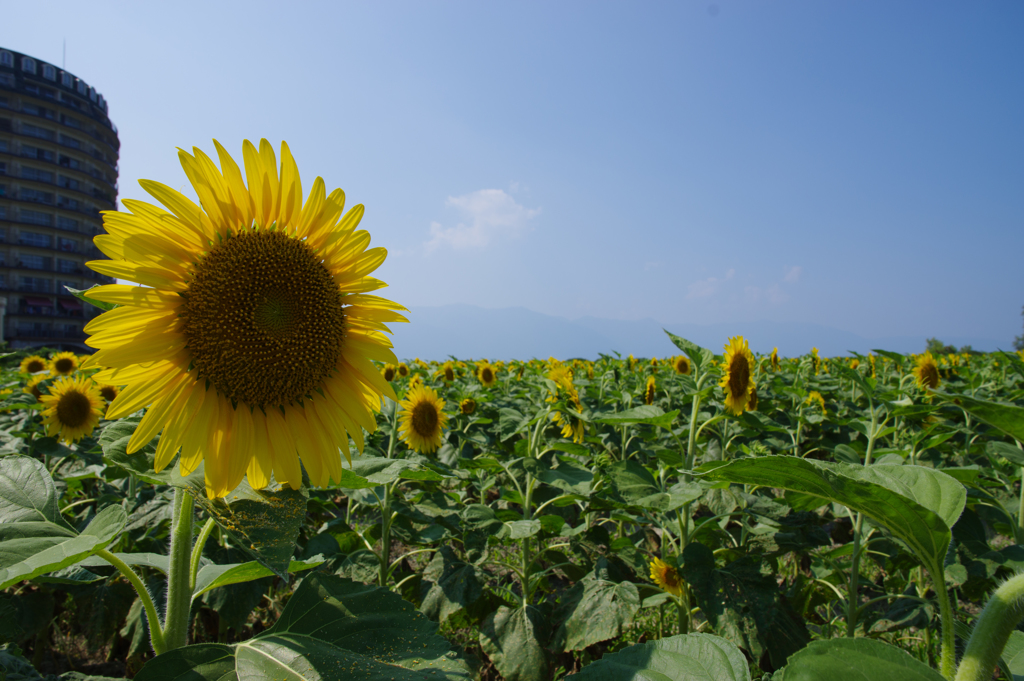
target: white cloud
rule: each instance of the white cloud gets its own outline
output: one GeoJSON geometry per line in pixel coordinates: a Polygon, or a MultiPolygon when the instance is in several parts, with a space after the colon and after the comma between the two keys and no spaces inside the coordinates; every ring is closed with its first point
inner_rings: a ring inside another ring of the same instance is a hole
{"type": "Polygon", "coordinates": [[[799,279],[802,273],[802,268],[799,266],[794,266],[787,269],[786,273],[782,281],[789,283],[796,283],[799,279]]]}
{"type": "Polygon", "coordinates": [[[692,283],[688,286],[687,299],[694,299],[710,297],[717,292],[719,285],[719,279],[713,277],[712,277],[692,283]]]}
{"type": "Polygon", "coordinates": [[[445,205],[460,210],[466,219],[453,227],[445,227],[436,221],[430,224],[431,239],[425,244],[426,252],[431,252],[444,245],[460,250],[486,247],[494,240],[502,238],[516,238],[530,230],[529,221],[540,213],[540,209],[529,209],[516,202],[512,196],[500,189],[484,189],[460,196],[447,198],[445,205]]]}

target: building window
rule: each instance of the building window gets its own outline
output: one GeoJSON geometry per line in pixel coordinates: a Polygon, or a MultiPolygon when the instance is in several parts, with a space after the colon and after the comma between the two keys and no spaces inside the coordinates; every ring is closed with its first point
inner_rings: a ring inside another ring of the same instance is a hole
{"type": "Polygon", "coordinates": [[[62,273],[79,273],[79,268],[78,263],[72,260],[58,259],[58,271],[62,273]]]}
{"type": "Polygon", "coordinates": [[[45,267],[47,258],[43,256],[28,254],[22,254],[19,256],[20,262],[20,267],[30,269],[36,269],[40,270],[49,268],[45,267]]]}
{"type": "Polygon", "coordinates": [[[58,196],[57,203],[58,206],[64,208],[72,210],[79,210],[81,206],[78,200],[69,198],[64,196],[58,196]]]}
{"type": "Polygon", "coordinates": [[[62,216],[58,216],[57,221],[57,227],[68,230],[78,231],[79,224],[78,221],[73,219],[62,216]]]}
{"type": "Polygon", "coordinates": [[[20,145],[20,155],[24,157],[36,159],[50,162],[54,161],[55,156],[54,152],[29,145],[24,143],[20,145]]]}
{"type": "Polygon", "coordinates": [[[69,127],[75,128],[76,129],[83,130],[84,128],[81,122],[76,119],[66,116],[62,115],[62,122],[69,127]]]}
{"type": "Polygon", "coordinates": [[[20,176],[24,179],[42,182],[54,183],[54,173],[40,169],[27,166],[22,166],[20,176]]]}
{"type": "Polygon", "coordinates": [[[53,217],[51,214],[30,210],[22,209],[20,212],[20,218],[21,222],[43,226],[51,226],[53,223],[53,217]]]}
{"type": "Polygon", "coordinates": [[[58,237],[58,244],[59,250],[66,252],[78,252],[79,248],[79,242],[73,239],[62,237],[58,237]]]}
{"type": "Polygon", "coordinates": [[[8,152],[9,148],[9,146],[8,141],[4,139],[0,139],[0,151],[4,152],[8,152]]]}
{"type": "Polygon", "coordinates": [[[7,210],[6,206],[0,206],[0,219],[6,219],[7,217],[7,210]]]}
{"type": "Polygon", "coordinates": [[[90,100],[95,103],[97,100],[97,94],[94,88],[93,87],[89,87],[88,91],[88,95],[90,100]]]}
{"type": "Polygon", "coordinates": [[[14,62],[13,55],[11,52],[4,50],[0,50],[0,66],[6,67],[13,68],[14,62]]]}
{"type": "Polygon", "coordinates": [[[54,131],[48,129],[25,123],[21,123],[21,133],[25,135],[48,140],[54,140],[56,137],[54,131]]]}
{"type": "Polygon", "coordinates": [[[19,192],[19,197],[21,200],[39,203],[54,204],[54,194],[33,189],[21,188],[19,192]]]}
{"type": "Polygon", "coordinates": [[[51,280],[44,278],[22,276],[19,289],[24,291],[47,292],[50,292],[51,280]]]}
{"type": "MultiPolygon", "coordinates": [[[[6,190],[7,192],[6,185],[4,185],[0,184],[0,197],[6,197],[6,190]]],[[[3,168],[0,168],[0,172],[2,172],[3,168]]]]}
{"type": "Polygon", "coordinates": [[[11,88],[15,88],[15,79],[13,74],[7,73],[0,73],[0,86],[3,86],[11,88]]]}
{"type": "Polygon", "coordinates": [[[77,160],[62,154],[59,157],[59,165],[68,168],[78,170],[82,170],[82,164],[77,160]]]}
{"type": "Polygon", "coordinates": [[[84,96],[87,94],[87,86],[83,81],[79,80],[77,82],[77,92],[84,96]]]}
{"type": "Polygon", "coordinates": [[[42,234],[26,231],[21,231],[19,235],[19,243],[23,245],[48,248],[52,246],[52,237],[49,235],[42,234]]]}
{"type": "Polygon", "coordinates": [[[61,187],[74,190],[80,190],[80,182],[74,179],[63,175],[58,175],[58,185],[61,187]]]}
{"type": "Polygon", "coordinates": [[[81,142],[75,138],[62,134],[60,136],[60,143],[66,146],[77,149],[81,149],[81,142]]]}
{"type": "Polygon", "coordinates": [[[61,84],[66,87],[71,88],[73,87],[73,77],[69,74],[65,72],[62,72],[61,77],[61,84]]]}
{"type": "Polygon", "coordinates": [[[24,56],[22,58],[22,70],[29,73],[36,74],[36,63],[34,59],[30,57],[24,56]]]}
{"type": "Polygon", "coordinates": [[[56,71],[53,66],[48,64],[43,64],[43,77],[47,79],[52,81],[56,80],[56,71]]]}

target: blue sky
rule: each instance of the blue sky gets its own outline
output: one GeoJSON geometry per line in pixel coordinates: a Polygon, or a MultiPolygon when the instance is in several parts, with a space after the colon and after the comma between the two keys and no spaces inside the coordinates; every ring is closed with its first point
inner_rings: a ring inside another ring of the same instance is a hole
{"type": "Polygon", "coordinates": [[[460,302],[489,308],[520,306],[550,315],[708,324],[759,321],[817,323],[865,336],[968,336],[993,338],[1006,348],[1021,331],[1024,273],[1024,3],[876,1],[623,2],[153,3],[19,3],[4,1],[0,45],[61,65],[63,39],[67,37],[67,68],[106,96],[122,142],[120,191],[123,198],[145,198],[137,178],[186,185],[174,148],[196,145],[211,153],[214,136],[240,157],[242,138],[288,140],[309,189],[316,174],[367,208],[363,225],[390,254],[378,275],[391,284],[385,295],[413,309],[460,302]]]}

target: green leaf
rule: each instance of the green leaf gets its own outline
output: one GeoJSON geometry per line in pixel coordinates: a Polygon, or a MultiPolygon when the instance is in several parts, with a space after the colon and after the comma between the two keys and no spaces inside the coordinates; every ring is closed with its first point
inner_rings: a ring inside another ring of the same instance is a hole
{"type": "Polygon", "coordinates": [[[604,655],[601,659],[585,667],[578,673],[569,677],[578,681],[711,681],[751,681],[746,659],[737,647],[723,638],[708,634],[692,633],[685,635],[679,635],[633,645],[617,652],[604,655]]]}
{"type": "Polygon", "coordinates": [[[64,286],[65,289],[77,298],[104,311],[108,311],[117,308],[118,305],[97,300],[88,295],[90,291],[99,285],[95,285],[85,289],[75,289],[68,286],[64,286]]]}
{"type": "Polygon", "coordinates": [[[625,411],[596,415],[592,422],[609,425],[618,426],[633,424],[642,424],[653,425],[670,429],[679,413],[678,409],[667,413],[657,406],[649,405],[642,405],[625,411]]]}
{"type": "Polygon", "coordinates": [[[619,583],[598,579],[585,579],[575,584],[564,597],[565,604],[560,610],[564,621],[555,636],[555,646],[562,651],[582,650],[592,644],[619,637],[640,608],[640,600],[636,585],[627,581],[619,583]]]}
{"type": "Polygon", "coordinates": [[[540,532],[542,528],[540,520],[517,520],[504,523],[509,530],[508,537],[512,539],[522,539],[534,536],[540,532]]]}
{"type": "MultiPolygon", "coordinates": [[[[196,577],[195,590],[192,597],[193,601],[212,589],[232,584],[251,581],[275,574],[257,561],[251,561],[246,563],[222,565],[208,565],[200,569],[196,577]]],[[[291,561],[288,569],[290,573],[296,573],[317,567],[326,561],[315,558],[304,561],[291,561]]]]}
{"type": "MultiPolygon", "coordinates": [[[[121,506],[111,505],[100,511],[80,535],[52,537],[15,538],[0,542],[0,591],[21,581],[76,564],[96,551],[105,548],[122,532],[128,518],[121,506]]],[[[28,525],[38,525],[38,523],[18,523],[28,525]]]]}
{"type": "Polygon", "coordinates": [[[907,544],[914,553],[928,565],[941,565],[951,539],[950,529],[959,517],[966,502],[966,493],[961,483],[937,470],[918,466],[875,465],[868,467],[819,461],[787,456],[770,456],[761,458],[735,460],[713,468],[709,465],[703,472],[708,479],[781,488],[814,495],[842,504],[878,522],[907,544]]]}
{"type": "Polygon", "coordinates": [[[52,477],[40,461],[23,456],[11,456],[0,459],[0,523],[17,523],[29,521],[51,523],[67,529],[71,527],[61,517],[58,506],[58,496],[52,477]]]}
{"type": "Polygon", "coordinates": [[[985,423],[1024,443],[1024,408],[1015,405],[999,403],[975,398],[960,394],[952,394],[936,391],[934,394],[959,406],[969,413],[985,423]]]}
{"type": "Polygon", "coordinates": [[[450,547],[442,546],[423,572],[423,578],[429,586],[423,599],[420,611],[432,620],[444,623],[447,618],[461,611],[471,611],[484,602],[484,586],[488,576],[475,566],[461,561],[450,547]]]}
{"type": "Polygon", "coordinates": [[[351,471],[343,468],[343,482],[340,486],[354,489],[371,487],[389,484],[400,479],[409,479],[441,481],[443,477],[437,473],[420,465],[419,463],[405,459],[391,459],[380,457],[361,456],[353,458],[351,471]],[[370,484],[363,484],[357,487],[344,483],[345,478],[344,474],[350,472],[370,484]]]}
{"type": "Polygon", "coordinates": [[[254,490],[244,478],[242,483],[224,498],[212,500],[205,495],[205,482],[201,488],[189,485],[193,498],[217,523],[233,537],[239,547],[276,575],[286,580],[297,537],[306,515],[308,494],[305,488],[299,491],[284,487],[274,490],[254,490]]]}
{"type": "Polygon", "coordinates": [[[648,469],[635,460],[631,460],[613,463],[608,469],[608,476],[617,495],[627,505],[667,512],[678,508],[699,498],[703,492],[702,488],[695,483],[679,482],[664,492],[659,489],[653,476],[648,469]]]}
{"type": "Polygon", "coordinates": [[[327,681],[357,679],[384,681],[467,680],[471,678],[469,668],[450,651],[450,645],[436,633],[438,628],[390,590],[360,584],[322,573],[313,573],[302,581],[274,626],[251,639],[237,645],[205,644],[184,647],[161,655],[148,662],[135,677],[138,681],[167,681],[186,678],[208,680],[272,678],[289,680],[320,679],[327,681]]]}
{"type": "Polygon", "coordinates": [[[712,352],[695,344],[688,340],[673,334],[663,329],[673,343],[688,356],[699,370],[703,365],[711,363],[714,357],[712,352]]]}
{"type": "Polygon", "coordinates": [[[715,557],[711,549],[701,543],[692,543],[684,549],[682,576],[693,588],[698,604],[717,633],[741,648],[748,651],[753,659],[759,660],[766,651],[774,668],[780,668],[785,664],[788,657],[805,646],[810,639],[805,623],[782,596],[771,564],[756,555],[745,555],[720,568],[716,567],[715,557]]]}
{"type": "Polygon", "coordinates": [[[986,443],[986,452],[990,457],[998,455],[1019,466],[1024,467],[1024,451],[1014,445],[1004,442],[990,441],[986,443]]]}
{"type": "Polygon", "coordinates": [[[1013,681],[1024,681],[1024,633],[1014,629],[1011,633],[1001,655],[1001,661],[1012,676],[1013,681]]]}
{"type": "Polygon", "coordinates": [[[581,464],[567,457],[554,457],[550,467],[538,469],[534,474],[538,480],[566,492],[583,496],[589,496],[594,477],[592,472],[581,464]]]}
{"type": "Polygon", "coordinates": [[[531,606],[524,608],[511,608],[502,605],[496,612],[489,615],[481,627],[479,643],[505,681],[548,681],[550,661],[549,656],[542,643],[549,640],[550,629],[546,618],[537,607],[531,606]]]}
{"type": "Polygon", "coordinates": [[[781,676],[781,681],[832,681],[849,678],[853,675],[873,681],[944,681],[943,676],[901,649],[881,641],[868,638],[835,638],[814,641],[791,657],[781,676]]]}

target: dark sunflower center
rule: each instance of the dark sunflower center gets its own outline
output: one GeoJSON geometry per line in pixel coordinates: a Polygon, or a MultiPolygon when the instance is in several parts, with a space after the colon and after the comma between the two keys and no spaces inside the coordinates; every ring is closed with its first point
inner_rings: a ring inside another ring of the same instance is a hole
{"type": "Polygon", "coordinates": [[[665,585],[670,588],[675,588],[679,586],[680,582],[678,574],[674,568],[666,567],[663,577],[665,585]]]}
{"type": "Polygon", "coordinates": [[[922,370],[923,381],[926,386],[933,389],[939,386],[940,379],[938,369],[936,365],[932,364],[926,364],[922,370]]]}
{"type": "Polygon", "coordinates": [[[450,382],[454,380],[454,370],[451,367],[445,368],[444,373],[445,380],[450,382]]]}
{"type": "Polygon", "coordinates": [[[60,358],[54,364],[54,370],[61,374],[69,374],[74,370],[75,366],[74,360],[67,358],[60,358]]]}
{"type": "Polygon", "coordinates": [[[35,373],[44,370],[46,367],[45,363],[39,360],[33,360],[27,364],[27,373],[35,373]]]}
{"type": "Polygon", "coordinates": [[[277,231],[246,231],[227,238],[198,263],[186,293],[182,313],[187,347],[200,376],[210,381],[222,395],[236,402],[259,407],[286,405],[312,392],[334,370],[340,354],[345,332],[342,296],[330,273],[308,245],[277,231]]]}
{"type": "Polygon", "coordinates": [[[91,404],[87,396],[77,391],[70,391],[61,396],[56,407],[56,413],[58,420],[61,424],[70,428],[75,428],[83,426],[88,422],[91,411],[91,404]]]}
{"type": "Polygon", "coordinates": [[[494,376],[492,370],[489,368],[484,368],[481,372],[481,377],[483,382],[488,383],[494,380],[494,376]]]}
{"type": "Polygon", "coordinates": [[[731,395],[735,397],[746,394],[750,376],[750,368],[745,354],[738,354],[733,356],[729,371],[729,379],[728,384],[731,395]]]}
{"type": "Polygon", "coordinates": [[[438,425],[438,414],[435,405],[429,402],[420,402],[413,407],[411,421],[413,430],[419,435],[423,437],[429,437],[434,435],[438,425]]]}
{"type": "Polygon", "coordinates": [[[390,382],[394,380],[395,374],[395,370],[390,367],[386,367],[383,374],[386,381],[390,382]]]}
{"type": "Polygon", "coordinates": [[[105,400],[109,402],[114,400],[117,396],[118,392],[116,388],[112,386],[103,386],[99,391],[102,396],[105,400]]]}

